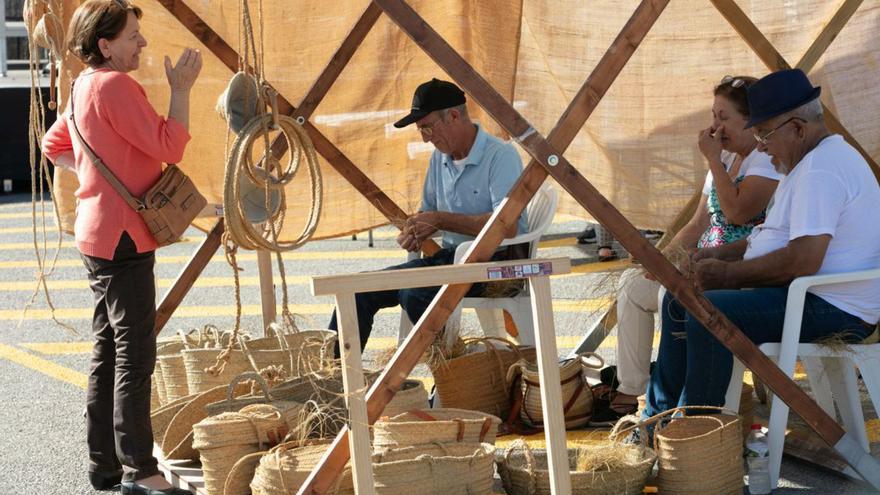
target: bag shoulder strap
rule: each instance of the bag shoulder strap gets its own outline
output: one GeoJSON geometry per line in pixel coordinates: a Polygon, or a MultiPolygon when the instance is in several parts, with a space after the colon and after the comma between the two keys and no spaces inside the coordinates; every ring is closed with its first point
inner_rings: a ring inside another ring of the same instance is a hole
{"type": "Polygon", "coordinates": [[[70,109],[70,119],[75,135],[89,159],[99,172],[134,210],[139,211],[145,209],[143,202],[135,198],[97,155],[84,139],[80,132],[76,123],[74,111],[74,97],[73,93],[74,89],[75,81],[71,82],[70,109]]]}

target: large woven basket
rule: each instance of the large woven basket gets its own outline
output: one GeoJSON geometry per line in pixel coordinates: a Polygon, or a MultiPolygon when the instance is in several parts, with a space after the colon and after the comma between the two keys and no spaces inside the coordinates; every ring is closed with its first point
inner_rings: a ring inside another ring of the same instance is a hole
{"type": "MultiPolygon", "coordinates": [[[[709,414],[675,417],[665,424],[661,422],[654,430],[654,447],[658,457],[658,485],[660,493],[691,495],[711,493],[721,495],[741,495],[743,486],[743,446],[740,420],[736,414],[709,414]]],[[[668,418],[676,413],[704,409],[699,406],[688,406],[670,410],[655,416],[668,418]]]]}
{"type": "Polygon", "coordinates": [[[161,444],[166,431],[176,414],[187,404],[197,396],[195,395],[185,396],[162,406],[156,410],[151,412],[150,417],[155,444],[161,444]]]}
{"type": "MultiPolygon", "coordinates": [[[[374,482],[374,490],[377,495],[399,495],[413,493],[429,495],[453,495],[457,494],[492,495],[494,468],[494,446],[487,444],[469,444],[461,443],[446,445],[421,445],[389,450],[372,455],[374,482]]],[[[302,485],[327,448],[326,444],[292,448],[282,445],[263,456],[256,470],[251,486],[253,495],[286,495],[294,492],[302,485]]],[[[350,468],[346,469],[327,495],[349,495],[354,493],[350,468]]]]}
{"type": "Polygon", "coordinates": [[[258,373],[251,371],[247,371],[236,376],[224,390],[226,389],[225,400],[214,401],[205,405],[205,409],[208,416],[215,415],[225,412],[236,412],[249,405],[256,404],[266,404],[271,403],[273,399],[268,392],[269,388],[265,380],[258,373]],[[259,387],[262,393],[258,395],[249,394],[245,395],[236,394],[239,390],[245,380],[253,380],[259,387]]]}
{"type": "Polygon", "coordinates": [[[412,410],[389,418],[385,416],[373,425],[373,445],[376,450],[382,450],[422,444],[443,443],[488,443],[494,445],[498,428],[501,422],[498,417],[474,411],[448,408],[412,410]]]}
{"type": "MultiPolygon", "coordinates": [[[[572,495],[608,495],[641,494],[656,459],[654,452],[649,449],[633,445],[615,445],[607,448],[623,449],[617,454],[621,463],[612,469],[581,471],[576,470],[578,456],[582,452],[577,448],[568,449],[568,456],[572,490],[572,495]]],[[[498,464],[498,472],[507,495],[551,495],[550,475],[548,467],[546,450],[531,450],[525,442],[518,440],[507,449],[498,464]]]]}
{"type": "Polygon", "coordinates": [[[241,341],[241,345],[254,371],[259,371],[269,366],[282,366],[285,371],[285,376],[292,377],[300,376],[326,367],[333,358],[333,350],[336,340],[336,333],[329,330],[302,330],[284,334],[279,333],[274,336],[241,341]]]}
{"type": "MultiPolygon", "coordinates": [[[[183,342],[176,341],[166,341],[161,343],[157,343],[157,362],[152,376],[151,395],[153,390],[155,391],[156,400],[159,407],[168,403],[167,395],[162,372],[158,359],[164,356],[178,354],[183,350],[183,342]]],[[[158,407],[151,407],[151,411],[158,409],[158,407]]],[[[154,403],[151,398],[151,405],[154,403]]]]}
{"type": "Polygon", "coordinates": [[[234,349],[228,355],[228,359],[221,370],[212,370],[221,354],[225,350],[217,348],[209,348],[207,349],[186,349],[182,351],[183,361],[189,386],[193,393],[202,392],[223,385],[228,385],[234,377],[246,371],[251,370],[251,366],[241,349],[234,349]]]}
{"type": "Polygon", "coordinates": [[[265,450],[281,442],[288,432],[290,418],[295,417],[302,406],[290,402],[287,408],[281,408],[277,405],[257,404],[248,406],[237,412],[224,413],[204,419],[193,427],[194,434],[193,447],[199,451],[206,490],[209,495],[219,495],[223,493],[227,478],[235,463],[245,456],[265,450]]]}
{"type": "Polygon", "coordinates": [[[430,367],[435,381],[436,391],[440,398],[441,404],[446,407],[479,411],[504,418],[509,416],[511,406],[510,395],[510,385],[507,381],[507,373],[510,366],[520,360],[535,361],[536,353],[534,347],[520,347],[507,340],[491,337],[483,337],[464,340],[468,349],[477,349],[472,352],[437,363],[431,363],[430,367]],[[496,347],[495,342],[499,342],[502,346],[496,347]]]}
{"type": "MultiPolygon", "coordinates": [[[[593,397],[591,389],[584,375],[584,368],[601,369],[604,365],[604,360],[596,353],[585,353],[575,358],[567,359],[559,363],[559,369],[565,425],[567,429],[577,428],[586,425],[590,420],[593,409],[593,397]],[[590,357],[598,362],[589,362],[590,357]]],[[[520,411],[520,418],[527,425],[533,427],[543,427],[543,415],[539,371],[536,363],[520,360],[509,369],[507,377],[508,383],[513,383],[517,375],[521,376],[520,388],[522,396],[522,407],[520,411]]]]}
{"type": "Polygon", "coordinates": [[[753,395],[754,389],[752,385],[744,383],[742,388],[738,412],[741,420],[741,424],[743,435],[743,441],[747,437],[751,430],[751,426],[754,421],[754,402],[753,395]]]}

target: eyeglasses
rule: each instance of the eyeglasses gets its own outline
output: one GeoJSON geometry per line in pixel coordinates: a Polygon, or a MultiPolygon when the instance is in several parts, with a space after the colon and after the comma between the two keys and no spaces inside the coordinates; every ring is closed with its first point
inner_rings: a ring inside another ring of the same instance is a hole
{"type": "Polygon", "coordinates": [[[720,85],[725,85],[729,84],[732,88],[749,88],[750,82],[744,79],[736,77],[729,75],[725,75],[720,82],[720,85]]]}
{"type": "Polygon", "coordinates": [[[768,144],[770,136],[787,124],[795,120],[805,121],[803,119],[796,117],[791,117],[765,134],[761,135],[757,133],[754,133],[754,137],[757,142],[765,146],[768,144]]]}
{"type": "Polygon", "coordinates": [[[434,128],[438,123],[444,121],[441,117],[428,124],[416,127],[422,135],[430,137],[433,133],[434,128]]]}

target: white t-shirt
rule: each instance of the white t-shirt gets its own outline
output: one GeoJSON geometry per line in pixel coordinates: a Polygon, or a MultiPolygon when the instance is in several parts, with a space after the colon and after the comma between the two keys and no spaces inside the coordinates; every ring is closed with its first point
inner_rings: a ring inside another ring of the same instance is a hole
{"type": "MultiPolygon", "coordinates": [[[[756,147],[749,155],[745,157],[738,173],[737,177],[754,175],[767,178],[778,181],[782,179],[782,175],[777,172],[771,162],[771,157],[765,153],[758,151],[756,147]]],[[[732,166],[737,155],[728,151],[722,151],[721,156],[721,161],[727,170],[732,166]]],[[[707,174],[702,191],[703,195],[709,196],[713,185],[713,175],[711,169],[707,174]]]]}
{"type": "MultiPolygon", "coordinates": [[[[832,135],[824,139],[779,183],[765,222],[754,229],[748,238],[748,246],[743,258],[752,259],[784,247],[791,241],[800,237],[828,234],[832,236],[823,263],[817,274],[838,273],[880,268],[880,222],[876,211],[880,203],[880,186],[862,156],[839,135],[832,135]]],[[[871,323],[877,322],[880,317],[880,280],[818,286],[808,290],[838,308],[871,323]]]]}

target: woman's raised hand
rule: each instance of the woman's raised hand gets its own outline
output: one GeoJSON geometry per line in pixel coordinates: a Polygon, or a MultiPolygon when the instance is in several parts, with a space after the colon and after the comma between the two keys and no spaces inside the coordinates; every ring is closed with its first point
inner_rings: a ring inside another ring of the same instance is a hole
{"type": "Polygon", "coordinates": [[[718,159],[722,150],[722,142],[721,140],[724,128],[721,125],[718,129],[708,128],[701,131],[698,138],[698,144],[701,152],[708,160],[718,159]]]}
{"type": "Polygon", "coordinates": [[[165,70],[169,85],[172,91],[189,91],[193,86],[199,74],[202,67],[202,58],[199,50],[186,47],[173,68],[171,60],[167,55],[164,57],[165,70]]]}

